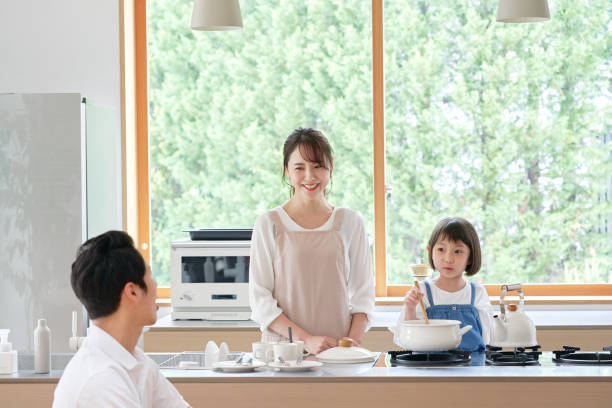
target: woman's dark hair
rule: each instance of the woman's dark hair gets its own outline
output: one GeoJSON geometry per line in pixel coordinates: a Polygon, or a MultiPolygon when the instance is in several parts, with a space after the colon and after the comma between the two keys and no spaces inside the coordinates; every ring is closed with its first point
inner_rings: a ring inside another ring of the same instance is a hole
{"type": "MultiPolygon", "coordinates": [[[[286,180],[285,171],[288,167],[288,163],[291,155],[297,147],[300,153],[305,160],[316,163],[326,168],[331,168],[333,161],[333,151],[326,137],[320,131],[310,128],[297,128],[289,135],[284,144],[283,149],[283,172],[282,181],[289,185],[286,180]]],[[[290,197],[294,195],[295,189],[291,185],[290,197]]]]}
{"type": "Polygon", "coordinates": [[[122,291],[128,282],[133,282],[145,290],[147,289],[144,279],[146,268],[145,262],[140,253],[136,250],[132,239],[127,233],[120,231],[108,231],[87,241],[78,248],[76,260],[72,263],[71,284],[77,297],[84,305],[91,319],[108,316],[118,309],[122,291]]]}
{"type": "Polygon", "coordinates": [[[470,256],[466,270],[466,275],[470,276],[474,275],[480,270],[481,264],[481,250],[478,236],[476,231],[470,222],[465,219],[458,217],[442,219],[435,227],[429,239],[429,263],[432,269],[436,269],[433,263],[433,254],[434,247],[440,237],[455,242],[460,241],[470,248],[470,256]]]}

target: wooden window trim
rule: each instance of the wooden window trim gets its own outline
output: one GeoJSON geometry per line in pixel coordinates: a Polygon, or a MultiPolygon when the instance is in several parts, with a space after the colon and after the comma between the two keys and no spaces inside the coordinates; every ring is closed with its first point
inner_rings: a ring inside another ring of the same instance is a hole
{"type": "MultiPolygon", "coordinates": [[[[539,297],[550,296],[559,297],[592,296],[600,297],[603,296],[612,296],[612,284],[523,284],[523,291],[525,296],[535,296],[539,297]]],[[[413,285],[387,285],[385,297],[403,297],[407,291],[411,289],[413,285]]],[[[484,286],[487,292],[490,297],[498,297],[501,293],[501,284],[485,284],[484,286]]]]}
{"type": "Polygon", "coordinates": [[[149,149],[148,126],[148,72],[147,47],[146,0],[120,0],[119,7],[120,32],[121,105],[123,192],[123,229],[131,235],[137,248],[147,262],[151,263],[150,244],[149,149]]]}
{"type": "MultiPolygon", "coordinates": [[[[149,151],[148,124],[148,83],[146,21],[146,0],[120,0],[121,110],[123,175],[124,228],[134,239],[139,250],[147,262],[150,262],[149,151]]],[[[387,285],[386,256],[385,140],[384,117],[384,29],[383,0],[372,0],[373,115],[374,195],[374,262],[376,286],[376,296],[380,299],[377,304],[385,304],[385,297],[394,304],[398,301],[390,298],[402,298],[411,285],[387,285]]],[[[612,284],[524,284],[525,296],[562,297],[588,297],[599,298],[612,296],[612,284]]],[[[490,297],[499,296],[501,285],[484,285],[490,297]]],[[[158,299],[170,299],[170,287],[158,287],[158,299]]]]}

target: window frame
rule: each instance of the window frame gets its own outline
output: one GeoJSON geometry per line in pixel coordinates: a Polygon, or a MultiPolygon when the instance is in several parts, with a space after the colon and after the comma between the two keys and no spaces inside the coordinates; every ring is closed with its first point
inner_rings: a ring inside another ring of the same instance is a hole
{"type": "MultiPolygon", "coordinates": [[[[146,261],[150,263],[150,218],[148,122],[148,78],[146,0],[120,0],[121,110],[123,173],[123,227],[134,239],[138,249],[146,261]]],[[[372,50],[373,122],[374,250],[375,294],[382,304],[385,298],[395,298],[386,300],[392,303],[398,301],[413,285],[388,285],[386,265],[386,226],[384,84],[384,9],[383,0],[372,0],[372,50]]],[[[605,299],[612,296],[612,284],[523,284],[523,290],[526,296],[551,298],[541,303],[575,303],[570,299],[581,303],[612,303],[612,299],[605,299]]],[[[485,284],[489,296],[500,296],[501,284],[485,284]]],[[[159,287],[158,298],[170,298],[170,287],[159,287]]]]}

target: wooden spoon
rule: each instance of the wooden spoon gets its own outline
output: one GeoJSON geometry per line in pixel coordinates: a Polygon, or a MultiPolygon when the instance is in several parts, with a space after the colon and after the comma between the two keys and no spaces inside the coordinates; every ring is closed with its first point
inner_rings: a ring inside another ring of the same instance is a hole
{"type": "Polygon", "coordinates": [[[419,301],[424,317],[425,323],[428,324],[429,324],[429,320],[426,311],[426,307],[425,309],[424,303],[422,299],[423,294],[420,292],[417,279],[416,281],[415,279],[414,285],[417,290],[417,294],[419,301]]]}

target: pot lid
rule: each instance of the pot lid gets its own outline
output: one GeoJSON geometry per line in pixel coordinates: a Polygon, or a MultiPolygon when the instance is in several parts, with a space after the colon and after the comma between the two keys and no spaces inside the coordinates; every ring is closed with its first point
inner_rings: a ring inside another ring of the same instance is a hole
{"type": "Polygon", "coordinates": [[[348,342],[342,338],[339,342],[340,346],[334,347],[326,350],[316,355],[317,358],[330,361],[336,360],[340,361],[363,360],[374,358],[375,354],[364,348],[360,347],[352,346],[352,342],[348,342]]]}

